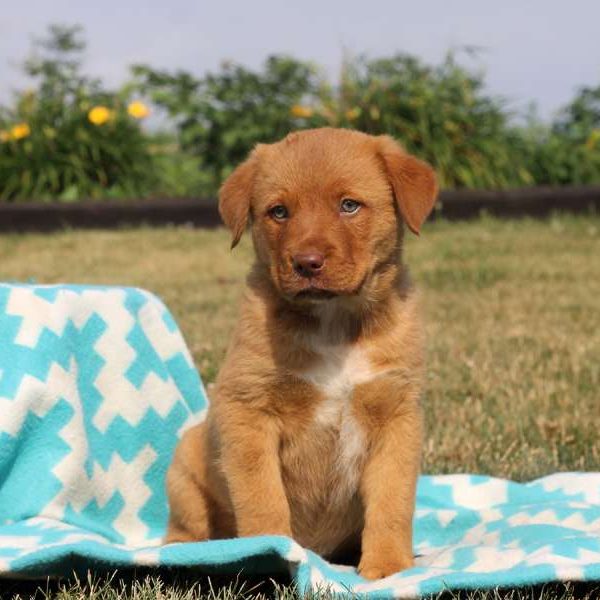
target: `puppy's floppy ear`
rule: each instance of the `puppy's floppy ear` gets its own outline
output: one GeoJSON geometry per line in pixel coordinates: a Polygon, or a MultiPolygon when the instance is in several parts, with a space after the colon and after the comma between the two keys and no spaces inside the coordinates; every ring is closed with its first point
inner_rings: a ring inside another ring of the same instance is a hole
{"type": "Polygon", "coordinates": [[[418,235],[422,225],[434,206],[438,191],[438,187],[435,173],[432,167],[428,164],[405,152],[399,144],[389,136],[378,136],[379,154],[382,159],[392,187],[399,210],[405,222],[412,232],[418,235]]]}
{"type": "Polygon", "coordinates": [[[236,247],[246,227],[250,211],[250,207],[258,161],[258,146],[250,155],[248,159],[236,168],[225,181],[219,191],[219,212],[224,223],[230,230],[232,234],[231,248],[236,247]]]}

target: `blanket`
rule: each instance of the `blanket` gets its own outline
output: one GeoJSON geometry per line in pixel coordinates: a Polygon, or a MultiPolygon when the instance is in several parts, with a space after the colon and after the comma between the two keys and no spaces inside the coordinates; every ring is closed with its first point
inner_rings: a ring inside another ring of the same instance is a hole
{"type": "Polygon", "coordinates": [[[272,536],[160,546],[168,515],[164,476],[181,433],[204,417],[208,399],[178,326],[165,306],[154,295],[139,289],[63,285],[49,286],[2,284],[0,288],[0,577],[35,577],[69,575],[73,570],[160,566],[194,567],[205,573],[249,573],[280,574],[287,570],[301,590],[325,588],[380,598],[403,598],[445,590],[525,585],[560,580],[600,580],[600,473],[557,473],[529,483],[518,483],[480,475],[422,476],[419,482],[415,526],[416,567],[379,581],[365,581],[351,567],[332,564],[287,538],[272,536]]]}

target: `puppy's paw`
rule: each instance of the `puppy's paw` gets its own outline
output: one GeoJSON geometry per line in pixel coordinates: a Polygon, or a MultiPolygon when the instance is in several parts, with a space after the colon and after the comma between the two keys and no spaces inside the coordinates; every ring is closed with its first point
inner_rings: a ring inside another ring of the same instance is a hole
{"type": "Polygon", "coordinates": [[[414,560],[411,554],[410,556],[389,557],[381,556],[370,557],[368,556],[363,556],[358,567],[359,574],[363,577],[371,580],[384,578],[414,566],[414,560]]]}

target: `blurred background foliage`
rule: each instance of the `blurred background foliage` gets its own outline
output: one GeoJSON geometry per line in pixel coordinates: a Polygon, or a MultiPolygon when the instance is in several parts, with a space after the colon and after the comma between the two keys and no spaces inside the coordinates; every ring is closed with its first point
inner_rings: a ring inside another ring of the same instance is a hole
{"type": "Polygon", "coordinates": [[[274,56],[267,59],[262,70],[257,72],[240,65],[224,62],[219,73],[210,73],[198,80],[188,73],[180,72],[173,74],[157,71],[147,66],[136,66],[132,68],[138,90],[151,99],[154,104],[164,109],[176,127],[178,141],[183,151],[198,158],[210,176],[213,191],[235,165],[242,161],[257,142],[274,141],[284,136],[297,126],[290,108],[305,98],[314,97],[318,84],[315,69],[309,65],[286,57],[274,56]]]}
{"type": "Polygon", "coordinates": [[[403,54],[375,59],[363,56],[345,59],[337,78],[327,77],[318,66],[286,56],[270,56],[258,71],[226,61],[218,71],[199,78],[185,71],[166,72],[142,64],[131,67],[131,79],[118,90],[109,90],[83,73],[82,58],[85,44],[80,27],[50,26],[46,38],[36,41],[23,67],[34,87],[15,94],[10,106],[0,106],[0,200],[73,201],[83,199],[152,197],[157,196],[214,196],[221,182],[258,142],[273,142],[293,130],[327,125],[395,136],[411,152],[431,162],[438,171],[443,188],[503,188],[534,185],[600,184],[600,86],[581,89],[550,123],[541,122],[534,114],[515,115],[506,101],[487,92],[484,74],[464,67],[451,52],[439,65],[428,65],[413,56],[403,54]],[[144,123],[152,108],[157,115],[152,124],[144,123]]]}
{"type": "Polygon", "coordinates": [[[99,81],[86,77],[81,70],[81,55],[85,47],[79,28],[52,26],[46,38],[35,41],[32,54],[22,66],[33,82],[35,87],[16,93],[11,107],[0,107],[0,199],[5,200],[30,199],[71,201],[81,198],[115,197],[150,193],[155,185],[151,167],[150,139],[142,130],[137,119],[128,113],[128,95],[126,90],[115,92],[106,90],[99,81]]]}

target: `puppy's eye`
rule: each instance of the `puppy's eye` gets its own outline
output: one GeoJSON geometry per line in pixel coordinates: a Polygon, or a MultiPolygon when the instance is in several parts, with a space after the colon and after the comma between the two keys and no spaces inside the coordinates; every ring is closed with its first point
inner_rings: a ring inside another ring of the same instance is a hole
{"type": "Polygon", "coordinates": [[[361,205],[358,201],[348,198],[342,200],[340,207],[340,212],[349,214],[356,213],[360,209],[361,205]]]}
{"type": "Polygon", "coordinates": [[[284,220],[289,216],[287,208],[283,205],[276,205],[270,208],[268,212],[271,217],[277,220],[284,220]]]}

